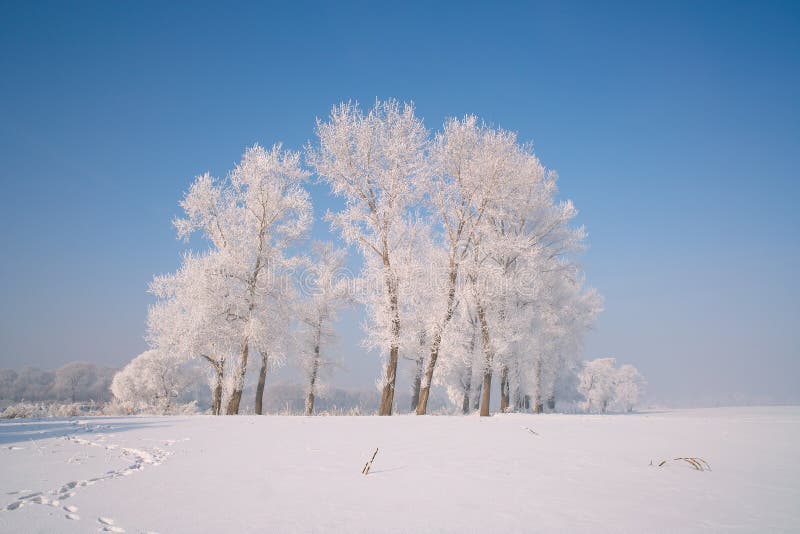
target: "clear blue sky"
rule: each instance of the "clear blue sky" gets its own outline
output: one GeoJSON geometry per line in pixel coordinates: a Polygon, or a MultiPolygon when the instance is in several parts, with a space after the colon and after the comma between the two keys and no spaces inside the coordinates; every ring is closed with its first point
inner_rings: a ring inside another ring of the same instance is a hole
{"type": "MultiPolygon", "coordinates": [[[[582,3],[553,2],[411,3],[240,3],[0,2],[0,175],[3,203],[0,212],[0,367],[28,364],[51,367],[76,359],[121,365],[141,351],[150,276],[175,269],[184,245],[176,240],[170,222],[192,177],[207,170],[222,176],[250,143],[282,141],[297,149],[313,136],[314,119],[340,100],[395,97],[413,101],[431,129],[447,116],[475,113],[532,141],[542,162],[560,172],[562,196],[573,198],[589,231],[589,250],[582,259],[589,281],[605,295],[606,310],[587,341],[585,357],[613,356],[641,367],[656,398],[687,399],[736,393],[798,400],[800,369],[800,293],[796,279],[800,263],[798,166],[800,155],[800,4],[794,2],[582,3]]],[[[348,319],[341,345],[352,367],[338,382],[371,387],[378,359],[359,354],[355,319],[348,319]]],[[[322,186],[312,188],[318,215],[330,205],[322,186]]],[[[318,221],[315,236],[326,237],[326,225],[318,221]]]]}

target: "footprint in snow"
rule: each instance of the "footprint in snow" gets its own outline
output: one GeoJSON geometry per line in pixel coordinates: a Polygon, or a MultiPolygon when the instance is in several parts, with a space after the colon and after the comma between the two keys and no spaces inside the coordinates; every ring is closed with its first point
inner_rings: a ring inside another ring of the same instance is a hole
{"type": "Polygon", "coordinates": [[[101,531],[110,532],[126,532],[123,528],[115,525],[114,519],[105,517],[98,517],[98,522],[104,527],[101,531]]]}
{"type": "Polygon", "coordinates": [[[23,506],[23,501],[16,501],[6,506],[5,510],[10,511],[15,510],[23,506]]]}
{"type": "Polygon", "coordinates": [[[67,505],[69,506],[64,506],[63,509],[68,512],[73,513],[77,512],[79,510],[77,506],[71,505],[67,505]]]}
{"type": "Polygon", "coordinates": [[[68,513],[67,515],[66,513],[66,518],[72,520],[79,520],[80,518],[81,517],[77,514],[73,513],[68,513]]]}

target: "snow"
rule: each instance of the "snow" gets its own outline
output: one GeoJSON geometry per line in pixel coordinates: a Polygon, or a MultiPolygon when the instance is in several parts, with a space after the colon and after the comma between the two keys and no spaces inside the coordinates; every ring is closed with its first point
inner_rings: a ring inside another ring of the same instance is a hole
{"type": "Polygon", "coordinates": [[[625,415],[503,415],[491,417],[309,417],[249,416],[129,417],[1,421],[0,429],[0,532],[231,532],[719,532],[783,532],[800,530],[800,469],[796,452],[800,439],[800,406],[659,411],[625,415]],[[683,456],[700,456],[710,464],[712,471],[698,471],[682,461],[659,462],[683,456]],[[378,452],[368,476],[360,472],[377,447],[378,452]]]}

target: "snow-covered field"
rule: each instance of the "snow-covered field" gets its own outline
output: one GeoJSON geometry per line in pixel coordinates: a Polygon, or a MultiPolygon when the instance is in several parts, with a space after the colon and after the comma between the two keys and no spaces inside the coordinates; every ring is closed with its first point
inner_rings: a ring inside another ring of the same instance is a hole
{"type": "Polygon", "coordinates": [[[0,428],[0,532],[93,532],[99,530],[172,533],[221,532],[776,532],[800,531],[800,406],[663,411],[628,415],[505,415],[490,417],[257,417],[131,417],[2,421],[0,428]],[[671,461],[658,468],[661,460],[696,455],[708,461],[712,471],[696,471],[687,462],[671,461]],[[377,446],[379,451],[368,477],[360,471],[377,446]]]}

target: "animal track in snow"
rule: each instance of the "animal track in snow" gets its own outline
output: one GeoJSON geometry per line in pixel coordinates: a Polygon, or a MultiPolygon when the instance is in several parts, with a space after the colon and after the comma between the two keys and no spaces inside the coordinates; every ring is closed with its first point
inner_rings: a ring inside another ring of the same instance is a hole
{"type": "Polygon", "coordinates": [[[69,513],[64,516],[68,519],[73,520],[79,520],[80,518],[81,517],[77,514],[73,513],[69,513]]]}

